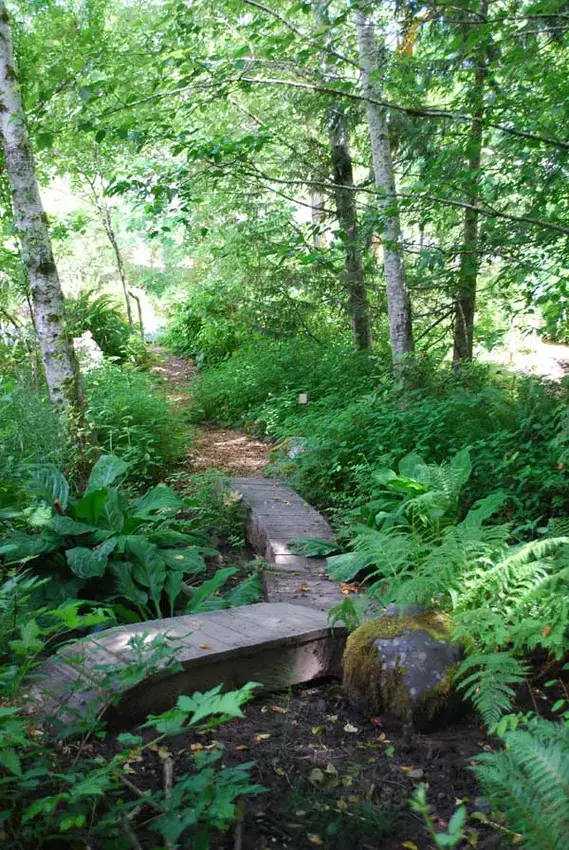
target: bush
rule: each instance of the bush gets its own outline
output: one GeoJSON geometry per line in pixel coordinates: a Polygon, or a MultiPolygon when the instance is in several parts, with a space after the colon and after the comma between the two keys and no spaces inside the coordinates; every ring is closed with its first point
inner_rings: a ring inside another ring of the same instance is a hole
{"type": "Polygon", "coordinates": [[[277,436],[294,431],[305,415],[303,407],[298,404],[298,394],[308,393],[310,407],[324,399],[331,409],[374,389],[379,363],[378,358],[365,353],[355,353],[346,347],[323,346],[311,341],[298,339],[277,343],[260,338],[235,353],[230,359],[198,376],[192,385],[195,418],[219,420],[233,424],[252,423],[257,431],[277,436]]]}
{"type": "Polygon", "coordinates": [[[388,363],[376,356],[354,354],[340,347],[326,347],[299,340],[280,344],[260,343],[237,352],[232,358],[198,376],[194,381],[195,415],[200,418],[248,425],[282,439],[293,435],[306,438],[305,448],[286,468],[305,497],[320,506],[346,509],[370,499],[371,471],[377,466],[394,467],[401,458],[415,450],[430,463],[439,463],[467,446],[471,446],[474,470],[462,497],[462,510],[488,493],[488,481],[508,495],[505,518],[514,522],[513,532],[520,537],[530,535],[550,516],[563,515],[569,507],[565,465],[569,452],[569,420],[566,390],[558,385],[551,387],[535,379],[500,373],[490,366],[472,365],[456,372],[445,366],[440,368],[424,358],[417,363],[412,386],[401,386],[390,374],[388,363]],[[308,392],[309,405],[298,405],[299,392],[308,392]]]}
{"type": "Polygon", "coordinates": [[[185,428],[182,416],[168,401],[164,394],[154,386],[150,376],[141,372],[123,370],[116,365],[109,364],[88,374],[85,378],[87,398],[87,419],[100,446],[107,452],[117,454],[129,464],[129,475],[133,481],[151,480],[164,476],[176,461],[183,457],[185,428]]]}
{"type": "Polygon", "coordinates": [[[123,317],[121,309],[111,296],[103,294],[96,296],[94,290],[89,290],[80,294],[74,299],[70,299],[66,302],[67,320],[70,334],[74,337],[80,336],[87,331],[91,331],[94,340],[106,356],[116,358],[120,363],[126,359],[130,335],[129,325],[123,317]]]}

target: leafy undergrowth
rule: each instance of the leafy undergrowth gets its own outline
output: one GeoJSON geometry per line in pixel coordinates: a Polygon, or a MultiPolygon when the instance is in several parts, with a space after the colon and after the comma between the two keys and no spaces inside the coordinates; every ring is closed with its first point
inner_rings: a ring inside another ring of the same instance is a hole
{"type": "MultiPolygon", "coordinates": [[[[487,812],[469,764],[473,757],[492,748],[473,716],[430,736],[412,735],[404,746],[400,733],[383,726],[380,718],[366,719],[347,704],[338,685],[325,682],[313,686],[293,688],[290,692],[260,696],[244,709],[245,716],[211,731],[197,731],[174,740],[164,748],[143,751],[141,761],[132,761],[130,779],[143,792],[163,788],[165,759],[173,757],[176,773],[183,774],[196,752],[223,748],[222,766],[231,767],[255,761],[250,778],[266,788],[267,792],[242,801],[242,825],[213,838],[212,849],[228,850],[241,845],[245,850],[304,850],[313,846],[333,850],[400,850],[401,846],[423,850],[433,846],[421,820],[411,811],[409,800],[420,783],[427,783],[435,830],[444,831],[460,799],[465,801],[469,813],[466,832],[474,846],[489,838],[489,827],[482,822],[486,815],[473,816],[480,806],[487,812]],[[235,829],[240,831],[240,845],[235,845],[235,829]]],[[[94,743],[95,749],[109,758],[120,745],[111,734],[104,743],[94,743]]],[[[143,849],[155,846],[144,832],[144,816],[135,828],[143,849]]]]}

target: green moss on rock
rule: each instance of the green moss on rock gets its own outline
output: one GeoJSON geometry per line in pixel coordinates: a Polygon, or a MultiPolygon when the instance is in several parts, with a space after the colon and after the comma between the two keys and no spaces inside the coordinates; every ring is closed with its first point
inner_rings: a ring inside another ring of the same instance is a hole
{"type": "Polygon", "coordinates": [[[343,685],[350,701],[369,715],[386,713],[403,720],[422,717],[429,721],[438,711],[444,711],[453,693],[452,680],[456,664],[450,664],[433,687],[416,694],[411,693],[405,678],[407,667],[404,663],[387,668],[382,665],[381,649],[374,642],[378,640],[391,640],[409,632],[424,632],[429,640],[451,644],[448,617],[432,612],[415,615],[404,614],[386,617],[364,623],[348,639],[343,658],[343,685]]]}

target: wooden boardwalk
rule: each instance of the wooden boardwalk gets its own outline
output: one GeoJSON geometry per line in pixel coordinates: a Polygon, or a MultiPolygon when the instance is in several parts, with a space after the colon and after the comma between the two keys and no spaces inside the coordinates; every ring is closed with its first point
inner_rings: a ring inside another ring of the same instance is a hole
{"type": "Polygon", "coordinates": [[[325,558],[311,558],[295,555],[289,550],[291,541],[300,537],[309,537],[332,541],[334,536],[328,522],[289,487],[273,479],[231,478],[231,487],[242,494],[243,500],[249,509],[247,528],[248,538],[256,552],[266,560],[270,567],[264,573],[265,599],[269,602],[288,602],[317,609],[326,612],[344,599],[337,584],[327,579],[325,558]]]}
{"type": "Polygon", "coordinates": [[[159,712],[171,707],[178,695],[211,688],[222,682],[226,688],[237,687],[249,681],[259,682],[268,689],[277,690],[323,676],[338,674],[345,633],[342,627],[329,628],[325,615],[320,611],[284,603],[260,603],[242,607],[152,621],[113,628],[69,645],[43,665],[40,671],[44,676],[33,694],[36,705],[42,714],[70,721],[76,713],[83,715],[88,711],[98,715],[116,697],[121,696],[119,716],[141,721],[149,712],[159,712]],[[152,642],[157,638],[168,638],[168,657],[162,659],[153,675],[133,687],[131,676],[133,667],[142,652],[148,658],[152,652],[152,642]],[[181,671],[173,673],[167,669],[174,661],[181,665],[181,671]]]}
{"type": "Polygon", "coordinates": [[[233,478],[231,484],[249,508],[247,534],[254,548],[270,565],[264,572],[265,603],[116,627],[67,646],[40,667],[41,680],[32,693],[37,710],[45,716],[57,715],[66,722],[91,710],[96,715],[107,709],[117,722],[142,720],[149,712],[156,713],[171,707],[179,694],[208,689],[222,682],[227,689],[255,680],[267,688],[276,690],[329,675],[339,675],[346,630],[342,626],[329,627],[327,616],[330,607],[344,599],[337,585],[326,577],[324,560],[293,555],[289,542],[302,536],[329,540],[334,536],[326,520],[288,487],[275,480],[233,478]],[[153,673],[137,684],[132,675],[139,660],[152,658],[155,638],[168,641],[153,673]],[[168,669],[174,660],[182,667],[177,673],[168,669]]]}

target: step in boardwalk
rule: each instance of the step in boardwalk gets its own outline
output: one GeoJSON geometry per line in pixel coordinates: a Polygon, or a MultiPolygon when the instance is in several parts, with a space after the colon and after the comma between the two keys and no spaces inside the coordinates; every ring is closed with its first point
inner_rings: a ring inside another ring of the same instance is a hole
{"type": "Polygon", "coordinates": [[[45,716],[57,716],[67,723],[78,713],[93,712],[93,716],[104,710],[115,697],[121,696],[115,720],[141,721],[149,712],[157,713],[171,707],[178,695],[211,688],[222,682],[226,688],[238,687],[249,681],[259,682],[268,690],[277,690],[324,676],[338,675],[345,634],[342,627],[329,628],[325,614],[317,610],[285,603],[261,603],[243,607],[164,619],[113,628],[69,645],[45,663],[40,670],[42,678],[33,695],[38,710],[45,716]],[[152,651],[152,642],[157,638],[167,638],[169,650],[155,673],[137,685],[132,684],[132,672],[141,652],[148,657],[152,651]],[[167,669],[174,660],[182,667],[174,674],[167,669]]]}
{"type": "Polygon", "coordinates": [[[89,711],[97,715],[104,711],[118,724],[142,720],[149,713],[157,713],[171,707],[177,695],[208,689],[222,682],[227,689],[255,680],[271,691],[339,673],[346,632],[342,626],[329,627],[327,615],[330,607],[344,600],[338,586],[326,578],[325,560],[294,555],[290,550],[291,541],[302,536],[329,540],[334,537],[326,520],[289,487],[275,480],[232,478],[231,487],[240,492],[249,512],[246,531],[254,548],[270,565],[264,571],[265,602],[243,607],[158,620],[113,628],[69,645],[40,668],[41,679],[32,694],[38,711],[45,716],[57,716],[66,722],[89,711]],[[157,638],[168,641],[154,672],[137,685],[132,674],[141,658],[148,659],[155,651],[151,645],[157,638]],[[175,659],[181,667],[177,673],[167,669],[175,659]]]}
{"type": "Polygon", "coordinates": [[[334,536],[329,525],[322,515],[309,505],[291,488],[273,479],[231,478],[231,487],[242,494],[243,500],[248,507],[247,536],[255,551],[267,561],[269,568],[264,571],[265,599],[269,602],[289,602],[293,604],[311,607],[326,612],[344,599],[338,585],[328,579],[323,558],[307,558],[293,554],[290,549],[291,540],[302,537],[332,540],[334,536]]]}

